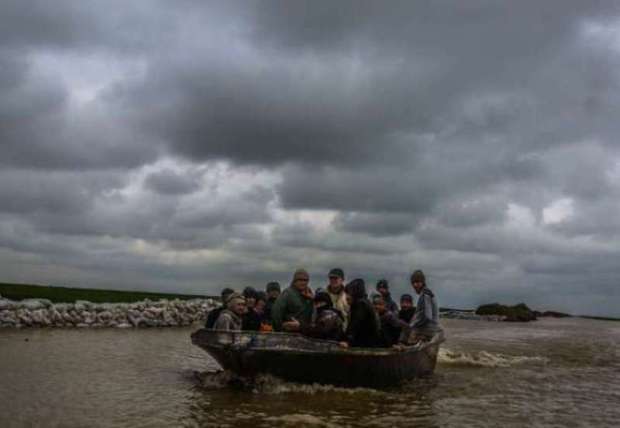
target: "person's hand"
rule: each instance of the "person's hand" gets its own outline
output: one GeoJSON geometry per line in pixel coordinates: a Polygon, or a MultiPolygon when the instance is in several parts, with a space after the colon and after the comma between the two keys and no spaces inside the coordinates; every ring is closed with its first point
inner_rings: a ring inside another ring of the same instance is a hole
{"type": "Polygon", "coordinates": [[[306,287],[301,293],[304,298],[311,300],[314,298],[312,290],[311,291],[310,287],[306,287]]]}
{"type": "Polygon", "coordinates": [[[404,345],[399,343],[400,344],[397,344],[393,345],[393,349],[397,351],[402,351],[400,352],[404,351],[405,348],[404,345]]]}
{"type": "Polygon", "coordinates": [[[296,319],[292,319],[292,320],[284,322],[282,326],[285,331],[298,331],[300,328],[300,323],[296,319]]]}
{"type": "Polygon", "coordinates": [[[342,341],[338,343],[340,347],[344,348],[348,348],[349,346],[348,342],[342,341]]]}

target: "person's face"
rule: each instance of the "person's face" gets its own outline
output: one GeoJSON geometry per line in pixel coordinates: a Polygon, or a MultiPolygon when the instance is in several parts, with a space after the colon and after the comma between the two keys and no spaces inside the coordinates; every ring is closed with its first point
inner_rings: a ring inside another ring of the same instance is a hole
{"type": "Polygon", "coordinates": [[[376,312],[380,315],[384,314],[386,309],[385,306],[385,302],[382,300],[375,300],[373,304],[376,312]]]}
{"type": "Polygon", "coordinates": [[[329,286],[330,290],[335,291],[333,292],[338,291],[342,288],[344,280],[341,277],[333,275],[329,277],[329,286]]]}
{"type": "Polygon", "coordinates": [[[401,303],[401,308],[404,309],[411,309],[413,306],[412,302],[408,300],[402,300],[401,303]]]}
{"type": "Polygon", "coordinates": [[[388,288],[382,287],[378,287],[377,290],[382,296],[386,296],[389,293],[388,288]]]}
{"type": "Polygon", "coordinates": [[[268,293],[268,297],[271,299],[278,299],[276,298],[280,295],[280,291],[276,290],[270,290],[268,293]]]}
{"type": "Polygon", "coordinates": [[[420,294],[424,286],[424,283],[421,281],[414,281],[416,282],[412,282],[412,286],[417,294],[420,294]]]}
{"type": "Polygon", "coordinates": [[[254,308],[256,301],[257,300],[253,297],[247,297],[246,300],[246,306],[249,308],[254,308]]]}
{"type": "Polygon", "coordinates": [[[348,293],[346,295],[347,304],[350,306],[352,304],[353,300],[352,296],[348,293]]]}
{"type": "Polygon", "coordinates": [[[293,285],[296,289],[300,291],[304,291],[307,287],[309,282],[309,278],[299,278],[294,281],[293,285]]]}
{"type": "Polygon", "coordinates": [[[244,314],[246,311],[246,303],[242,301],[239,301],[233,305],[232,310],[234,313],[240,316],[244,314]]]}
{"type": "Polygon", "coordinates": [[[259,314],[263,314],[266,303],[264,300],[257,300],[254,306],[254,311],[259,314]]]}

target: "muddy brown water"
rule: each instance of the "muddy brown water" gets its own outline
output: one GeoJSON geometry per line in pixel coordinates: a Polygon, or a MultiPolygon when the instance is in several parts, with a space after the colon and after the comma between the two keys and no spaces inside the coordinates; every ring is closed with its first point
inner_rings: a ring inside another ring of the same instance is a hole
{"type": "Polygon", "coordinates": [[[207,354],[190,343],[190,329],[91,330],[47,329],[0,330],[0,427],[73,427],[248,426],[255,427],[294,426],[372,426],[461,427],[500,426],[615,427],[620,425],[620,323],[579,319],[544,319],[530,324],[497,323],[478,321],[443,320],[448,339],[441,351],[436,372],[433,376],[390,390],[353,389],[299,385],[264,376],[251,386],[227,385],[225,373],[217,373],[218,366],[207,354]]]}

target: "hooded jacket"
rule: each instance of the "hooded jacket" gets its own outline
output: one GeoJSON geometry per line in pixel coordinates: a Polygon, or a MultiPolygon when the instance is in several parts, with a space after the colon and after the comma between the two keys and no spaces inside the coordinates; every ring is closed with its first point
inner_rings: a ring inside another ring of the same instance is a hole
{"type": "Polygon", "coordinates": [[[422,289],[417,302],[415,314],[411,323],[412,333],[419,334],[431,335],[438,331],[442,330],[439,324],[439,315],[437,299],[431,290],[426,287],[426,284],[422,289]]]}
{"type": "Polygon", "coordinates": [[[361,279],[357,279],[347,284],[346,291],[352,298],[349,321],[345,334],[347,343],[353,347],[377,347],[381,345],[380,330],[380,323],[377,315],[372,305],[367,297],[364,281],[361,279]]]}

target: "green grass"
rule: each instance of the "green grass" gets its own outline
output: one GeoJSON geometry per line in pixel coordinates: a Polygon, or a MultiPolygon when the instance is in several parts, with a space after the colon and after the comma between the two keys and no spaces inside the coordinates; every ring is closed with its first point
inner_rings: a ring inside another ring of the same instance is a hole
{"type": "Polygon", "coordinates": [[[28,298],[44,298],[56,303],[62,302],[71,303],[77,300],[85,300],[97,303],[129,303],[143,300],[147,298],[151,300],[168,299],[173,299],[177,298],[183,300],[195,298],[206,298],[211,296],[201,295],[194,295],[163,293],[158,293],[131,291],[125,291],[98,289],[76,288],[34,285],[0,283],[0,296],[13,300],[20,300],[28,298]]]}

